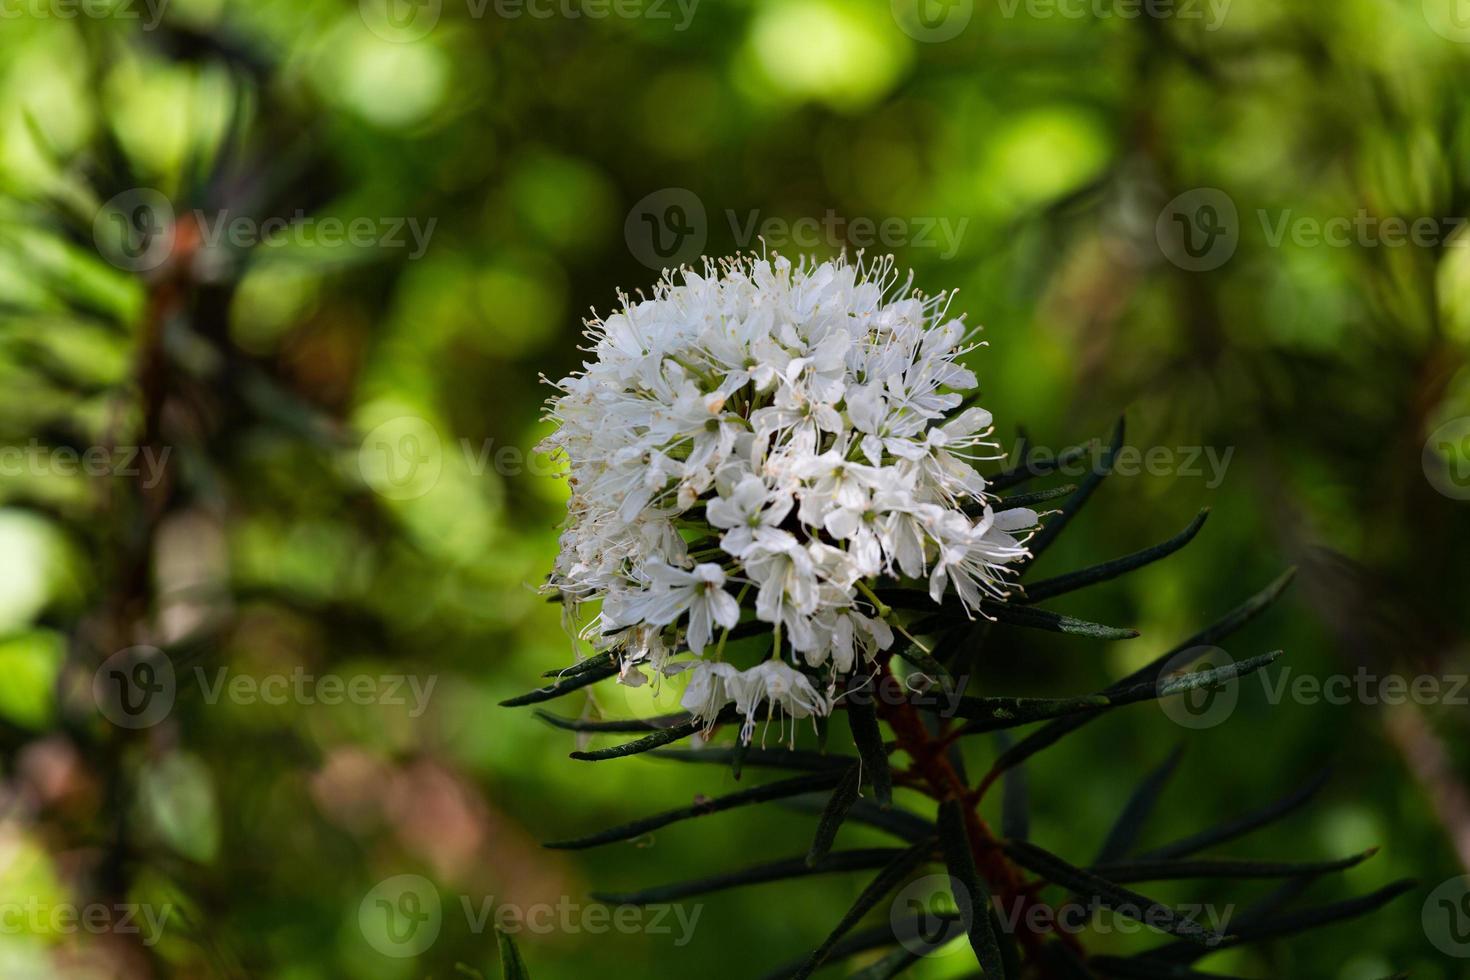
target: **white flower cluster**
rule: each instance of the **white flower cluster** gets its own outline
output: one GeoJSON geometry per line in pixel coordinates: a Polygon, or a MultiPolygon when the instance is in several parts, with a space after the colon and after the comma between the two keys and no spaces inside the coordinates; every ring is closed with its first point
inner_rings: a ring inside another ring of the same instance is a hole
{"type": "Polygon", "coordinates": [[[548,415],[559,427],[541,448],[563,455],[570,469],[569,515],[549,588],[562,594],[574,616],[578,602],[601,600],[601,612],[583,634],[622,659],[621,681],[632,685],[692,667],[683,706],[708,721],[733,703],[750,733],[760,702],[792,719],[830,713],[836,679],[893,644],[894,632],[871,588],[878,579],[926,579],[934,602],[952,590],[970,612],[987,596],[1005,595],[1004,566],[1027,554],[1020,533],[1036,525],[1036,513],[1022,508],[993,511],[972,460],[994,457],[989,412],[960,406],[977,379],[958,359],[975,347],[961,319],[947,319],[948,295],[924,298],[898,282],[891,261],[799,263],[779,257],[737,259],[665,276],[653,295],[588,326],[592,358],[580,372],[559,382],[548,415]],[[771,658],[744,671],[724,661],[726,631],[749,619],[772,625],[771,658]]]}

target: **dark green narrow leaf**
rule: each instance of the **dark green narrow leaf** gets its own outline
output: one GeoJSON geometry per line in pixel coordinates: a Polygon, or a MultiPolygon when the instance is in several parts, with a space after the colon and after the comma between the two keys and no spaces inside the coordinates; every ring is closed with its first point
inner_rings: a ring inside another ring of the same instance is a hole
{"type": "Polygon", "coordinates": [[[1029,842],[1005,841],[1002,845],[1009,856],[1018,864],[1050,882],[1068,888],[1109,908],[1122,915],[1210,948],[1217,948],[1225,939],[1188,918],[1179,915],[1167,906],[1072,865],[1029,842]]]}
{"type": "Polygon", "coordinates": [[[848,701],[848,715],[854,741],[860,757],[865,776],[873,788],[875,800],[880,808],[886,809],[892,805],[891,773],[886,752],[873,703],[865,697],[855,701],[848,701]]]}
{"type": "MultiPolygon", "coordinates": [[[[959,935],[961,930],[957,915],[926,912],[896,926],[890,922],[850,934],[834,945],[828,955],[828,961],[838,962],[849,956],[887,947],[910,937],[920,940],[923,945],[931,946],[933,920],[937,918],[946,923],[946,931],[937,941],[942,944],[959,935]]],[[[790,980],[806,966],[806,957],[765,973],[761,980],[790,980]]]]}
{"type": "MultiPolygon", "coordinates": [[[[850,809],[847,818],[848,823],[861,823],[883,831],[899,839],[913,843],[933,835],[936,831],[932,823],[916,814],[898,807],[883,809],[867,799],[858,799],[850,809]]],[[[782,805],[790,809],[819,815],[825,808],[827,800],[821,797],[806,796],[784,801],[782,805]]]]}
{"type": "Polygon", "coordinates": [[[795,796],[832,787],[841,779],[842,772],[830,771],[804,775],[770,783],[654,815],[626,824],[583,837],[545,843],[545,847],[555,849],[581,849],[619,841],[631,840],[649,832],[679,821],[725,811],[742,806],[795,796]]]}
{"type": "Polygon", "coordinates": [[[1069,498],[1059,513],[1050,518],[1027,545],[1032,556],[1021,563],[1022,573],[1051,545],[1111,471],[1118,452],[1122,445],[1125,432],[1125,420],[1120,416],[1113,429],[1107,452],[1100,464],[1084,476],[1077,490],[1069,498]]]}
{"type": "Polygon", "coordinates": [[[948,685],[953,684],[953,679],[949,671],[932,656],[919,647],[917,643],[910,642],[896,655],[918,668],[936,681],[948,685]]]}
{"type": "Polygon", "coordinates": [[[1232,919],[1231,927],[1236,929],[1244,928],[1253,923],[1263,922],[1275,917],[1277,913],[1291,905],[1307,891],[1319,878],[1314,875],[1305,875],[1287,880],[1247,906],[1232,919]]]}
{"type": "Polygon", "coordinates": [[[1184,966],[1139,959],[1130,959],[1108,956],[1096,956],[1089,961],[1103,976],[1123,980],[1249,980],[1240,976],[1199,972],[1184,966]]]}
{"type": "MultiPolygon", "coordinates": [[[[1225,948],[1280,939],[1371,914],[1402,895],[1415,889],[1419,883],[1412,880],[1401,880],[1369,894],[1338,902],[1285,913],[1265,921],[1245,925],[1235,924],[1230,927],[1233,934],[1221,946],[1225,948]]],[[[1178,959],[1187,962],[1204,955],[1206,951],[1180,949],[1177,954],[1178,959]]],[[[1138,959],[1164,959],[1166,951],[1173,952],[1175,947],[1169,946],[1142,955],[1138,959]]]]}
{"type": "Polygon", "coordinates": [[[1182,675],[1163,683],[1143,683],[1121,690],[1109,689],[1095,694],[1061,699],[1001,698],[960,698],[948,705],[915,705],[926,710],[951,711],[957,716],[972,720],[962,728],[962,734],[992,731],[1070,715],[1087,715],[1149,700],[1155,700],[1225,683],[1268,666],[1281,656],[1279,650],[1264,655],[1206,670],[1182,675]]]}
{"type": "Polygon", "coordinates": [[[931,858],[934,848],[934,839],[927,839],[902,852],[867,886],[829,935],[794,975],[794,980],[804,980],[823,964],[841,939],[879,902],[902,883],[913,871],[931,858]]]}
{"type": "MultiPolygon", "coordinates": [[[[1002,804],[1001,827],[1002,835],[1008,838],[1019,840],[1029,839],[1030,819],[1029,791],[1025,768],[1018,766],[1007,771],[1002,784],[1002,804]]],[[[996,742],[1000,752],[1004,752],[1010,748],[1013,739],[1005,732],[1000,730],[996,735],[996,742]]]]}
{"type": "Polygon", "coordinates": [[[810,867],[816,867],[829,853],[841,826],[852,806],[858,799],[861,780],[861,765],[855,765],[844,772],[841,780],[834,789],[827,805],[819,821],[813,841],[804,862],[810,867]]]}
{"type": "Polygon", "coordinates": [[[1008,980],[1009,976],[1003,962],[999,938],[995,932],[989,891],[977,872],[960,802],[952,799],[940,803],[937,825],[940,844],[950,879],[952,892],[966,928],[968,938],[987,980],[1008,980]]]}
{"type": "MultiPolygon", "coordinates": [[[[1025,605],[1018,605],[985,599],[981,604],[981,612],[999,622],[1019,627],[1112,640],[1129,639],[1139,635],[1136,630],[1108,626],[1025,605]]],[[[905,588],[886,588],[875,591],[879,598],[893,607],[903,609],[930,610],[936,608],[928,590],[905,588]]],[[[951,608],[942,612],[951,621],[962,619],[963,614],[951,608]]],[[[945,599],[953,599],[954,593],[948,593],[945,599]]]]}
{"type": "Polygon", "coordinates": [[[1027,606],[989,601],[981,604],[982,612],[1007,625],[1109,640],[1121,640],[1137,637],[1140,633],[1136,629],[1113,627],[1027,606]]]}
{"type": "Polygon", "coordinates": [[[569,754],[572,759],[584,761],[601,761],[629,756],[649,751],[664,746],[692,735],[701,730],[705,723],[699,720],[692,720],[675,726],[652,733],[640,739],[603,749],[586,751],[575,751],[569,754]]]}
{"type": "Polygon", "coordinates": [[[1141,854],[1140,859],[1154,860],[1180,858],[1240,837],[1284,817],[1308,802],[1327,782],[1330,777],[1329,770],[1321,770],[1306,782],[1280,799],[1236,819],[1141,854]]]}
{"type": "Polygon", "coordinates": [[[495,930],[496,934],[503,980],[529,980],[529,974],[521,957],[512,937],[497,926],[495,930]]]}
{"type": "Polygon", "coordinates": [[[1087,451],[1087,445],[1068,447],[1050,459],[1032,459],[1024,446],[1018,456],[1021,461],[1016,466],[1005,469],[985,479],[987,491],[998,492],[1022,484],[1034,478],[1051,474],[1083,457],[1087,451]]]}
{"type": "Polygon", "coordinates": [[[643,719],[575,719],[553,714],[538,708],[533,714],[553,727],[573,732],[612,733],[639,733],[666,729],[690,721],[690,716],[686,712],[643,719]]]}
{"type": "Polygon", "coordinates": [[[543,672],[542,677],[559,679],[581,675],[590,670],[600,670],[610,666],[617,667],[613,654],[604,652],[587,658],[569,666],[543,672]]]}
{"type": "Polygon", "coordinates": [[[752,742],[737,737],[735,744],[731,748],[730,768],[732,776],[737,782],[741,779],[743,771],[752,747],[752,742]]]}
{"type": "Polygon", "coordinates": [[[551,700],[615,675],[618,669],[616,664],[610,663],[588,669],[578,674],[560,679],[554,683],[519,696],[499,702],[501,707],[517,707],[551,700]]]}
{"type": "Polygon", "coordinates": [[[1378,852],[1374,849],[1342,859],[1317,862],[1278,862],[1230,859],[1163,861],[1145,860],[1099,863],[1088,869],[1093,873],[1116,883],[1171,880],[1216,878],[1241,880],[1287,878],[1327,874],[1355,867],[1378,852]]]}
{"type": "MultiPolygon", "coordinates": [[[[774,749],[746,746],[741,758],[743,765],[758,768],[770,768],[812,772],[844,769],[858,761],[856,756],[841,754],[828,754],[803,750],[774,749]]],[[[697,764],[732,765],[738,748],[730,746],[705,748],[687,748],[656,749],[650,754],[657,758],[697,764]]]]}
{"type": "Polygon", "coordinates": [[[875,963],[850,975],[848,980],[891,980],[898,977],[922,958],[922,951],[901,947],[894,950],[875,963]]]}
{"type": "MultiPolygon", "coordinates": [[[[1144,682],[1154,682],[1177,654],[1196,646],[1214,645],[1254,619],[1278,599],[1295,575],[1295,569],[1290,569],[1262,590],[1211,625],[1115,684],[1112,689],[1123,689],[1144,682]]],[[[996,760],[981,786],[987,786],[1006,770],[1019,764],[1099,716],[1101,710],[1054,721],[1028,736],[996,760]]]]}
{"type": "Polygon", "coordinates": [[[1042,947],[1041,958],[1044,965],[1045,975],[1055,977],[1059,980],[1095,980],[1095,976],[1077,953],[1064,943],[1057,940],[1051,940],[1042,947]]]}
{"type": "Polygon", "coordinates": [[[1210,514],[1207,507],[1181,532],[1164,542],[1123,557],[1094,566],[1058,576],[1024,587],[1021,603],[1030,604],[1115,578],[1169,556],[1189,543],[1197,534],[1210,514]]]}
{"type": "Polygon", "coordinates": [[[1077,490],[1077,486],[1073,484],[1068,484],[1046,490],[1017,494],[1005,497],[993,503],[993,510],[997,512],[1020,507],[1029,507],[1067,496],[1077,490]]]}
{"type": "Polygon", "coordinates": [[[765,863],[737,871],[625,893],[593,892],[595,900],[614,905],[641,905],[671,902],[736,887],[853,870],[863,870],[884,867],[903,852],[897,848],[875,848],[833,852],[814,866],[801,856],[765,863]]]}
{"type": "Polygon", "coordinates": [[[1152,811],[1163,789],[1175,771],[1182,756],[1184,747],[1181,743],[1161,765],[1147,775],[1136,788],[1094,859],[1095,865],[1118,860],[1131,852],[1137,843],[1144,825],[1152,811]]]}

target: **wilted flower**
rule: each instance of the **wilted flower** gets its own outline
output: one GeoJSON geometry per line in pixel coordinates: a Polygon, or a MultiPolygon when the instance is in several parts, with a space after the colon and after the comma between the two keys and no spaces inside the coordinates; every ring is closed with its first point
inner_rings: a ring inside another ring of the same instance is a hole
{"type": "Polygon", "coordinates": [[[893,645],[896,622],[873,590],[901,579],[924,580],[936,604],[951,590],[972,614],[984,598],[1005,596],[1007,566],[1026,554],[1023,533],[1036,524],[1036,513],[1020,508],[994,512],[973,461],[996,457],[988,411],[962,405],[977,379],[958,359],[977,348],[961,319],[947,317],[948,294],[925,298],[899,282],[891,260],[792,264],[781,257],[738,259],[665,276],[652,295],[588,325],[592,356],[581,372],[559,382],[548,416],[559,426],[542,448],[562,454],[569,465],[572,496],[550,587],[571,605],[600,600],[602,612],[584,627],[584,636],[621,657],[623,683],[643,684],[645,668],[664,674],[693,670],[683,703],[695,716],[711,721],[729,704],[744,718],[747,740],[760,702],[792,719],[830,713],[836,681],[893,645]],[[769,657],[743,670],[725,660],[730,631],[744,623],[770,624],[769,657]]]}

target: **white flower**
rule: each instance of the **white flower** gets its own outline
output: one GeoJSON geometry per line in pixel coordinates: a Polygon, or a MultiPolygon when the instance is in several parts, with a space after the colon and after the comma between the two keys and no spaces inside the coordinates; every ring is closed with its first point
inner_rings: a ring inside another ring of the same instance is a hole
{"type": "Polygon", "coordinates": [[[893,645],[895,624],[879,617],[871,590],[883,579],[926,580],[936,602],[952,592],[972,614],[986,598],[1006,595],[1009,568],[1025,555],[1025,535],[1037,519],[1029,510],[995,511],[975,462],[997,456],[987,410],[961,407],[977,379],[960,359],[976,349],[962,320],[947,316],[948,296],[921,297],[898,280],[891,261],[792,263],[779,256],[743,258],[667,275],[652,294],[589,326],[590,355],[580,372],[560,381],[547,416],[558,427],[542,446],[567,460],[572,491],[559,556],[548,585],[572,608],[600,600],[601,613],[582,633],[620,658],[625,684],[681,670],[697,657],[685,699],[688,710],[709,721],[733,703],[750,724],[757,703],[795,719],[830,711],[830,698],[817,694],[893,645]],[[763,622],[771,657],[744,671],[722,660],[752,653],[711,645],[717,631],[763,622]]]}
{"type": "Polygon", "coordinates": [[[699,564],[691,571],[676,568],[656,558],[646,563],[644,571],[651,585],[646,591],[630,594],[620,593],[617,597],[615,614],[609,617],[605,610],[605,619],[609,626],[644,624],[658,626],[674,623],[687,613],[689,622],[686,638],[692,652],[701,655],[712,634],[712,623],[729,629],[739,621],[739,608],[735,598],[724,590],[726,575],[719,565],[708,563],[699,564]]]}
{"type": "Polygon", "coordinates": [[[778,706],[784,719],[798,719],[831,713],[831,699],[818,691],[804,674],[779,660],[767,660],[743,672],[724,662],[697,663],[680,704],[694,716],[711,724],[723,709],[732,703],[743,720],[742,739],[748,741],[752,734],[761,704],[766,703],[768,720],[778,706]]]}

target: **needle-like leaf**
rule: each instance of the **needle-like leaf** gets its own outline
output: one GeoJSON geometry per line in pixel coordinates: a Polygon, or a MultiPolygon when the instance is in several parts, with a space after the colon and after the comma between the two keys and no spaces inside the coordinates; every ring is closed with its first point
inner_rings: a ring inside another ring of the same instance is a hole
{"type": "Polygon", "coordinates": [[[614,905],[640,905],[670,902],[737,887],[831,873],[884,867],[903,851],[897,848],[875,848],[833,852],[814,865],[801,856],[765,863],[736,871],[624,893],[593,892],[595,900],[614,905]]]}
{"type": "Polygon", "coordinates": [[[972,720],[961,729],[962,734],[993,731],[1071,715],[1087,715],[1144,701],[1160,699],[1204,688],[1215,687],[1268,666],[1281,656],[1280,650],[1207,670],[1185,674],[1159,683],[1142,683],[1120,690],[1110,688],[1098,693],[1068,698],[976,698],[964,697],[944,702],[915,701],[915,706],[972,720]]]}
{"type": "Polygon", "coordinates": [[[939,840],[951,883],[951,890],[966,928],[967,936],[986,977],[1008,980],[1010,975],[1005,966],[999,939],[993,927],[990,892],[977,872],[969,838],[966,832],[962,804],[952,799],[940,803],[938,819],[939,840]]]}
{"type": "Polygon", "coordinates": [[[1072,865],[1053,854],[1028,842],[1004,841],[1002,845],[1006,853],[1018,864],[1050,882],[1065,887],[1122,915],[1209,948],[1218,948],[1226,938],[1207,929],[1189,917],[1180,915],[1161,903],[1129,890],[1090,872],[1072,865]]]}
{"type": "Polygon", "coordinates": [[[1021,562],[1022,573],[1051,545],[1083,506],[1110,472],[1125,436],[1125,421],[1121,416],[1115,424],[1109,442],[1109,448],[1096,466],[1083,478],[1076,491],[1069,497],[1059,513],[1050,517],[1027,545],[1032,557],[1021,562]]]}
{"type": "Polygon", "coordinates": [[[1195,537],[1207,519],[1209,511],[1204,508],[1187,527],[1173,537],[1159,544],[1120,558],[1025,586],[1020,602],[1024,604],[1035,603],[1115,578],[1169,556],[1182,548],[1195,537]]]}
{"type": "Polygon", "coordinates": [[[1329,770],[1322,770],[1281,798],[1245,815],[1201,832],[1143,853],[1138,857],[1148,860],[1171,859],[1187,856],[1245,835],[1284,817],[1305,804],[1323,788],[1330,777],[1329,770]]]}
{"type": "Polygon", "coordinates": [[[804,775],[770,783],[660,813],[583,837],[545,843],[545,847],[553,849],[582,849],[609,843],[634,839],[652,831],[686,819],[705,816],[748,805],[791,797],[835,786],[843,775],[838,770],[804,775]]]}
{"type": "MultiPolygon", "coordinates": [[[[1111,689],[1122,689],[1144,682],[1154,682],[1179,653],[1196,646],[1213,645],[1253,620],[1279,598],[1296,573],[1289,570],[1259,592],[1214,623],[1145,666],[1117,682],[1111,689]]],[[[1102,714],[1100,710],[1057,720],[1032,733],[998,758],[981,785],[986,787],[1007,769],[1019,764],[1102,714]]]]}
{"type": "MultiPolygon", "coordinates": [[[[744,767],[769,768],[811,772],[846,769],[858,761],[856,756],[787,749],[769,749],[748,745],[739,756],[744,767]]],[[[715,746],[707,748],[659,748],[650,753],[651,757],[695,764],[731,765],[737,756],[738,748],[730,746],[715,746]]]]}
{"type": "Polygon", "coordinates": [[[501,973],[503,980],[529,980],[529,974],[512,937],[497,926],[495,930],[501,966],[501,973]]]}
{"type": "Polygon", "coordinates": [[[862,918],[916,869],[932,858],[935,842],[931,837],[902,852],[866,887],[826,939],[808,958],[805,963],[793,976],[793,980],[804,980],[825,962],[837,944],[862,918]]]}
{"type": "Polygon", "coordinates": [[[1149,773],[1137,786],[1095,858],[1095,865],[1120,859],[1133,850],[1145,824],[1165,786],[1176,770],[1184,749],[1181,743],[1161,765],[1149,773]]]}
{"type": "Polygon", "coordinates": [[[873,788],[875,800],[880,808],[889,808],[892,803],[892,791],[891,774],[886,751],[873,704],[866,697],[847,702],[849,721],[855,745],[862,762],[863,774],[873,788]]]}
{"type": "Polygon", "coordinates": [[[1336,860],[1316,862],[1279,862],[1227,859],[1170,861],[1141,860],[1094,864],[1089,870],[1095,874],[1117,883],[1212,878],[1243,880],[1285,878],[1332,873],[1357,866],[1378,852],[1375,848],[1359,854],[1336,860]]]}
{"type": "Polygon", "coordinates": [[[559,679],[554,683],[527,693],[500,702],[501,707],[517,707],[551,700],[588,686],[615,675],[618,669],[615,664],[609,663],[589,668],[579,673],[559,679]]]}
{"type": "Polygon", "coordinates": [[[839,830],[852,806],[858,799],[861,780],[861,765],[854,765],[844,772],[842,779],[834,789],[827,805],[820,818],[813,842],[804,860],[810,868],[819,865],[830,851],[839,830]]]}

